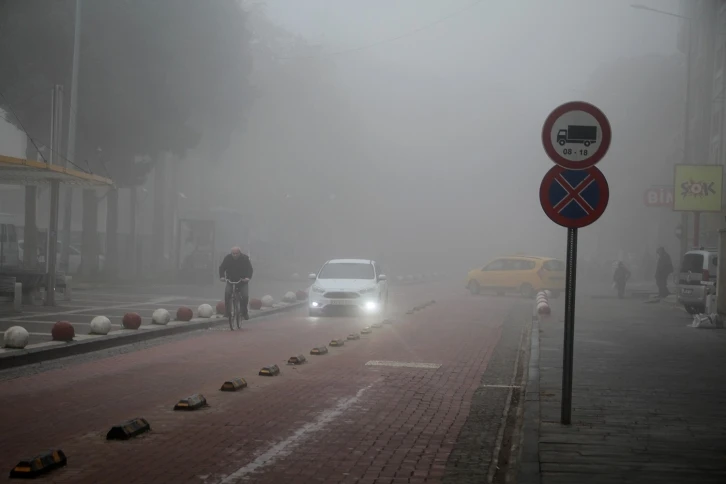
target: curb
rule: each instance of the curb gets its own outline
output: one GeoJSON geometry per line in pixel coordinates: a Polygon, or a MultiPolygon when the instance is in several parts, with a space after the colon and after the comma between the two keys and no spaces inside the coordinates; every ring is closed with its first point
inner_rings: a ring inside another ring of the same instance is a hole
{"type": "Polygon", "coordinates": [[[524,406],[522,447],[519,467],[516,483],[521,484],[540,484],[541,480],[540,472],[539,451],[540,418],[539,357],[540,353],[539,342],[539,318],[533,318],[530,338],[531,342],[527,381],[524,406]]]}
{"type": "MultiPolygon", "coordinates": [[[[224,324],[228,325],[228,320],[222,317],[213,318],[196,318],[183,325],[175,326],[159,326],[152,329],[136,330],[139,332],[102,336],[88,340],[72,341],[65,344],[51,347],[46,347],[17,350],[0,355],[0,370],[8,369],[60,358],[88,353],[96,351],[153,339],[205,329],[224,324]]],[[[307,305],[305,300],[283,307],[267,309],[250,315],[250,321],[272,315],[297,309],[307,305]]]]}

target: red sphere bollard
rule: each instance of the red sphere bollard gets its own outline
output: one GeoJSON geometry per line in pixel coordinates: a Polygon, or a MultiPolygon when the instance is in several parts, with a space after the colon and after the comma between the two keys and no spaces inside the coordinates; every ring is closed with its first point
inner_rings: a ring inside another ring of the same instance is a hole
{"type": "Polygon", "coordinates": [[[186,307],[180,307],[177,312],[176,319],[179,321],[183,321],[187,322],[191,320],[193,317],[193,312],[190,308],[186,307]]]}
{"type": "Polygon", "coordinates": [[[225,314],[225,309],[226,309],[224,301],[219,301],[216,305],[216,312],[218,315],[222,315],[225,314]]]}
{"type": "Polygon", "coordinates": [[[297,300],[299,301],[303,301],[307,300],[308,296],[308,294],[307,292],[302,290],[298,290],[296,293],[297,300]]]}
{"type": "Polygon", "coordinates": [[[122,320],[122,324],[125,329],[131,329],[136,330],[140,327],[142,322],[141,317],[138,313],[132,313],[126,313],[122,320]]]}
{"type": "Polygon", "coordinates": [[[51,333],[53,341],[72,341],[75,335],[75,330],[71,323],[66,321],[59,321],[54,324],[51,333]]]}
{"type": "Polygon", "coordinates": [[[262,307],[262,303],[261,299],[253,298],[249,300],[249,308],[255,310],[260,310],[262,307]]]}

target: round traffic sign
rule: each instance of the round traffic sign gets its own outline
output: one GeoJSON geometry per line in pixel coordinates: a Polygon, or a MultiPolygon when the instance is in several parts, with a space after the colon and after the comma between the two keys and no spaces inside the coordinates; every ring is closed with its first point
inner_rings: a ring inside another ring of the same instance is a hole
{"type": "Polygon", "coordinates": [[[546,153],[557,165],[573,170],[580,170],[593,166],[603,158],[609,149],[611,138],[611,129],[608,119],[601,110],[589,103],[576,101],[566,103],[553,110],[546,119],[542,131],[542,142],[546,153]]]}
{"type": "Polygon", "coordinates": [[[589,225],[596,221],[604,212],[609,202],[609,186],[602,172],[594,166],[583,170],[572,170],[557,166],[553,166],[544,177],[540,187],[540,202],[545,213],[552,221],[564,227],[571,228],[581,228],[589,225]]]}

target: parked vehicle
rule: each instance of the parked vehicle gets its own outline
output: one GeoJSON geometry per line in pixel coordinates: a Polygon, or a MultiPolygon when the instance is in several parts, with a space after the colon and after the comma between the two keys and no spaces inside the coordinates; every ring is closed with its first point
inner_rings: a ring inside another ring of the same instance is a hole
{"type": "Polygon", "coordinates": [[[699,248],[688,251],[682,259],[677,277],[677,294],[678,300],[691,315],[704,312],[706,308],[706,300],[709,289],[715,286],[717,277],[718,252],[716,248],[699,248]]]}
{"type": "Polygon", "coordinates": [[[555,298],[565,287],[565,262],[560,260],[549,258],[521,256],[497,258],[481,269],[474,269],[467,274],[467,289],[473,294],[478,294],[483,290],[488,290],[503,295],[508,292],[516,292],[525,297],[533,297],[540,290],[551,290],[555,298]]]}

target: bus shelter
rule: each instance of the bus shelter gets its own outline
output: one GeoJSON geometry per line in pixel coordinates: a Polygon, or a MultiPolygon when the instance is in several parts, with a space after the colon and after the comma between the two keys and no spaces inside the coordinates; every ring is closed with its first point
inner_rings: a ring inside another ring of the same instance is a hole
{"type": "MultiPolygon", "coordinates": [[[[59,211],[59,193],[61,184],[71,185],[83,187],[113,187],[114,185],[111,179],[54,164],[11,157],[0,155],[0,184],[15,185],[38,185],[49,184],[51,189],[50,194],[48,241],[47,247],[53,248],[57,247],[59,211]]],[[[47,294],[46,305],[55,305],[56,259],[56,250],[48,250],[47,259],[47,269],[43,274],[46,281],[47,294]]]]}

